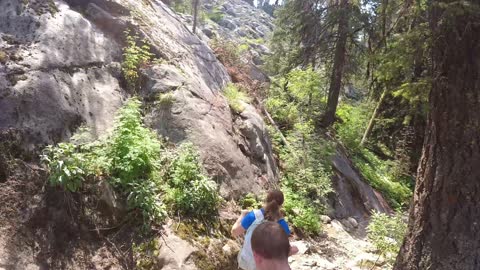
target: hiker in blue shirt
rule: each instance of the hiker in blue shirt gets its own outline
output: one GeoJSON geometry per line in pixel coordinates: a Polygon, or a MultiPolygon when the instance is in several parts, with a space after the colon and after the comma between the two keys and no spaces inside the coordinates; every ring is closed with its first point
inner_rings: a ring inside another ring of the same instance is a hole
{"type": "MultiPolygon", "coordinates": [[[[238,259],[240,268],[247,270],[255,270],[255,264],[250,244],[251,234],[255,228],[258,225],[265,221],[277,222],[283,229],[286,235],[290,236],[291,233],[287,223],[284,219],[280,210],[284,200],[284,196],[282,192],[278,190],[268,192],[264,208],[251,211],[243,210],[241,214],[233,226],[231,232],[233,237],[238,237],[246,233],[245,238],[244,245],[241,251],[240,251],[238,259]]],[[[291,246],[289,256],[298,253],[298,248],[294,246],[291,246]]]]}

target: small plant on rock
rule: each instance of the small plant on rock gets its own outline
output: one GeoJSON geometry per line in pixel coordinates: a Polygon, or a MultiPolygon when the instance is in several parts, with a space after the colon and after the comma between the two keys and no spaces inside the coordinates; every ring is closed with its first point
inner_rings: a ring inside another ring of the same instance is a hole
{"type": "Polygon", "coordinates": [[[133,89],[137,88],[139,77],[139,72],[140,68],[144,67],[152,61],[154,55],[150,51],[150,46],[144,41],[141,45],[137,40],[140,38],[137,36],[131,36],[129,31],[125,31],[127,46],[123,50],[124,60],[122,64],[122,71],[125,78],[129,87],[133,89]]]}
{"type": "Polygon", "coordinates": [[[178,213],[195,218],[209,218],[216,216],[220,200],[215,183],[204,174],[201,167],[198,154],[192,144],[188,143],[180,146],[178,154],[174,159],[171,165],[165,201],[174,213],[178,213]]]}
{"type": "Polygon", "coordinates": [[[84,167],[86,160],[84,154],[77,152],[77,148],[74,144],[68,143],[60,143],[57,147],[47,146],[40,157],[48,166],[50,173],[49,181],[52,186],[61,186],[68,190],[68,191],[75,192],[81,187],[86,175],[84,167]]]}
{"type": "Polygon", "coordinates": [[[141,104],[139,100],[134,98],[128,101],[126,105],[120,110],[117,120],[116,126],[108,148],[107,154],[111,161],[110,173],[111,179],[115,186],[127,194],[128,202],[130,207],[140,209],[146,218],[152,221],[161,220],[165,215],[160,195],[161,188],[160,173],[162,144],[159,140],[157,134],[143,125],[140,109],[141,104]]]}
{"type": "Polygon", "coordinates": [[[228,103],[232,110],[236,112],[236,113],[240,113],[244,111],[245,109],[245,105],[243,104],[250,102],[250,98],[243,92],[234,84],[228,84],[224,91],[224,94],[227,99],[228,103]]]}

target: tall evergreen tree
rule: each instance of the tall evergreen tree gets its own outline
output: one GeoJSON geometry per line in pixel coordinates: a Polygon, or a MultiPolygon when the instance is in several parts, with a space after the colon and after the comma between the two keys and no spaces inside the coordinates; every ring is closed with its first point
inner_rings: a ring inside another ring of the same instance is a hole
{"type": "Polygon", "coordinates": [[[430,27],[433,37],[433,82],[430,98],[430,107],[427,129],[413,203],[410,213],[409,232],[397,259],[394,270],[422,270],[426,269],[445,270],[480,270],[480,122],[480,116],[478,112],[480,108],[480,7],[477,1],[463,1],[437,0],[432,2],[429,14],[430,27]]]}
{"type": "Polygon", "coordinates": [[[198,20],[198,16],[200,0],[194,0],[192,1],[193,9],[193,23],[192,32],[195,33],[196,33],[196,31],[198,20]]]}
{"type": "Polygon", "coordinates": [[[338,13],[338,28],[337,32],[338,36],[335,47],[335,52],[333,62],[333,66],[331,74],[330,85],[328,93],[328,99],[326,111],[323,120],[323,126],[329,126],[334,123],[337,106],[344,75],[345,63],[346,59],[347,39],[349,32],[349,24],[350,4],[349,0],[341,0],[339,6],[337,7],[338,13]]]}

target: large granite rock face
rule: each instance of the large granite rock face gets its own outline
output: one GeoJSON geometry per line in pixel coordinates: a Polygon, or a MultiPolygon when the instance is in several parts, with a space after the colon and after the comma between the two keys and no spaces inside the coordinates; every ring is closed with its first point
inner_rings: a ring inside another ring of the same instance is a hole
{"type": "Polygon", "coordinates": [[[42,1],[29,1],[34,10],[16,0],[2,0],[0,4],[0,52],[4,55],[0,70],[0,129],[13,128],[20,130],[24,139],[23,147],[31,150],[41,144],[54,142],[68,137],[82,122],[92,126],[97,134],[102,134],[110,126],[115,112],[122,103],[125,95],[118,82],[118,60],[121,54],[120,47],[80,14],[72,10],[64,3],[57,3],[58,11],[42,10],[42,1]]]}
{"type": "Polygon", "coordinates": [[[71,0],[54,2],[35,0],[5,0],[0,2],[0,120],[0,130],[13,129],[22,134],[23,147],[29,150],[38,149],[43,145],[66,140],[82,123],[90,126],[97,136],[105,135],[112,126],[115,113],[130,94],[125,90],[121,74],[122,47],[124,42],[123,30],[129,29],[147,40],[159,61],[142,71],[144,84],[138,93],[145,99],[148,123],[162,135],[174,142],[192,141],[198,148],[207,171],[220,185],[222,194],[226,197],[237,197],[246,192],[260,192],[267,182],[277,182],[278,175],[264,123],[258,113],[252,108],[235,120],[221,92],[230,79],[225,69],[218,61],[206,43],[193,34],[170,9],[159,0],[140,1],[132,0],[71,0]],[[174,97],[170,105],[157,101],[160,93],[169,93],[174,97]]]}

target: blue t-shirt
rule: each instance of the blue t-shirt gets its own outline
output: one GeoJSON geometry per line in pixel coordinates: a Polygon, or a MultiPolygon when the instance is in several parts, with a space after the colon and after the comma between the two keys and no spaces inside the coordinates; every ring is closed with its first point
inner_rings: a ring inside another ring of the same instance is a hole
{"type": "MultiPolygon", "coordinates": [[[[242,219],[241,224],[246,231],[255,220],[255,215],[254,211],[251,211],[242,219]]],[[[287,235],[290,235],[291,233],[288,226],[287,222],[282,218],[283,219],[278,220],[278,222],[285,231],[287,235]]],[[[264,210],[262,207],[261,212],[262,210],[262,214],[264,214],[264,210]]]]}

